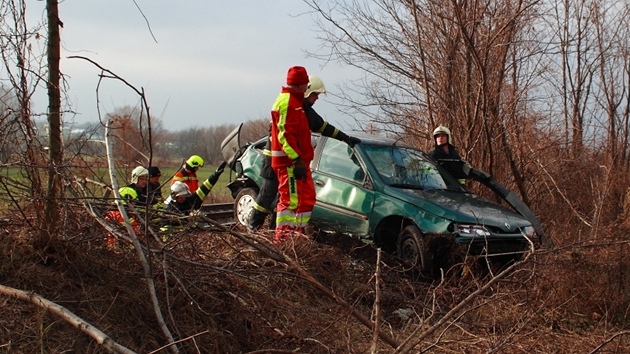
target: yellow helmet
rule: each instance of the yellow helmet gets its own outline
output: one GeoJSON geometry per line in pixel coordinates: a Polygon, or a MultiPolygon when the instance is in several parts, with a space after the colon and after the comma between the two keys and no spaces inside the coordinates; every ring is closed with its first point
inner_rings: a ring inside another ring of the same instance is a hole
{"type": "Polygon", "coordinates": [[[448,143],[451,143],[452,145],[452,138],[450,130],[446,127],[442,125],[439,125],[433,132],[433,137],[435,141],[435,137],[440,134],[446,134],[448,138],[448,143]]]}
{"type": "Polygon", "coordinates": [[[309,75],[309,81],[307,89],[304,94],[304,97],[307,98],[311,95],[310,94],[314,92],[325,96],[326,92],[325,86],[323,82],[319,77],[311,75],[310,77],[309,75]]]}
{"type": "Polygon", "coordinates": [[[203,167],[204,163],[204,160],[198,155],[193,155],[189,157],[189,158],[186,162],[186,164],[192,167],[203,167]]]}
{"type": "Polygon", "coordinates": [[[138,199],[138,195],[135,189],[127,186],[119,189],[119,193],[120,195],[123,200],[123,204],[126,204],[126,201],[134,201],[138,199]]]}
{"type": "Polygon", "coordinates": [[[145,167],[139,166],[132,170],[131,179],[131,183],[137,183],[138,181],[138,177],[143,176],[147,176],[149,175],[149,171],[145,167]]]}

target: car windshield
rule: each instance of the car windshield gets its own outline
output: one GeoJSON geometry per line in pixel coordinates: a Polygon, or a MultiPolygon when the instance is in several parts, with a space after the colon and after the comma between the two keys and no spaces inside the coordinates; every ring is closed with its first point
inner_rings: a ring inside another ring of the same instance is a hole
{"type": "Polygon", "coordinates": [[[384,182],[391,186],[404,188],[428,190],[447,189],[462,191],[463,189],[455,179],[440,168],[420,151],[412,148],[406,147],[379,145],[366,145],[365,148],[366,153],[380,174],[384,182]]]}

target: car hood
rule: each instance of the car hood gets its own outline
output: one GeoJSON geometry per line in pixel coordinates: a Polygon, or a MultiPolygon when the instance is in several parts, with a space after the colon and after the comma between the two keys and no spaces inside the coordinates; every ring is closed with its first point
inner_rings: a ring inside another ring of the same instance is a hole
{"type": "Polygon", "coordinates": [[[388,192],[425,211],[440,217],[448,219],[455,222],[481,224],[496,227],[506,232],[513,232],[518,228],[532,225],[532,223],[516,212],[506,207],[470,193],[460,191],[438,190],[424,190],[404,189],[387,186],[388,192]]]}

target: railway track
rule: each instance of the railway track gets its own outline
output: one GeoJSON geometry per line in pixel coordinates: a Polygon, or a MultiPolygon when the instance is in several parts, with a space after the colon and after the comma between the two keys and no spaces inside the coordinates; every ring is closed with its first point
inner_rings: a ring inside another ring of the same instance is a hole
{"type": "Polygon", "coordinates": [[[215,203],[211,204],[201,204],[200,210],[205,216],[211,219],[226,223],[233,222],[234,212],[233,207],[234,203],[215,203]]]}

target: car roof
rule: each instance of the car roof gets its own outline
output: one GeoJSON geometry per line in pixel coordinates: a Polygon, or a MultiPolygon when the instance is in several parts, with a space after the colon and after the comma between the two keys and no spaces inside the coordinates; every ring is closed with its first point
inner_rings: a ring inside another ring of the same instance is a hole
{"type": "Polygon", "coordinates": [[[385,145],[392,146],[392,145],[405,147],[412,148],[416,148],[411,145],[404,142],[402,138],[398,137],[398,138],[384,136],[380,135],[370,134],[362,132],[350,132],[348,135],[356,137],[360,139],[362,143],[377,145],[385,145]]]}
{"type": "MultiPolygon", "coordinates": [[[[396,138],[385,136],[356,131],[348,132],[348,135],[361,139],[361,142],[367,144],[372,145],[395,146],[410,148],[419,150],[423,150],[404,142],[402,138],[396,138]]],[[[263,140],[267,140],[269,136],[265,135],[259,139],[249,143],[252,144],[256,144],[263,141],[263,140]]],[[[312,133],[315,135],[320,135],[322,134],[316,133],[312,133]]]]}

